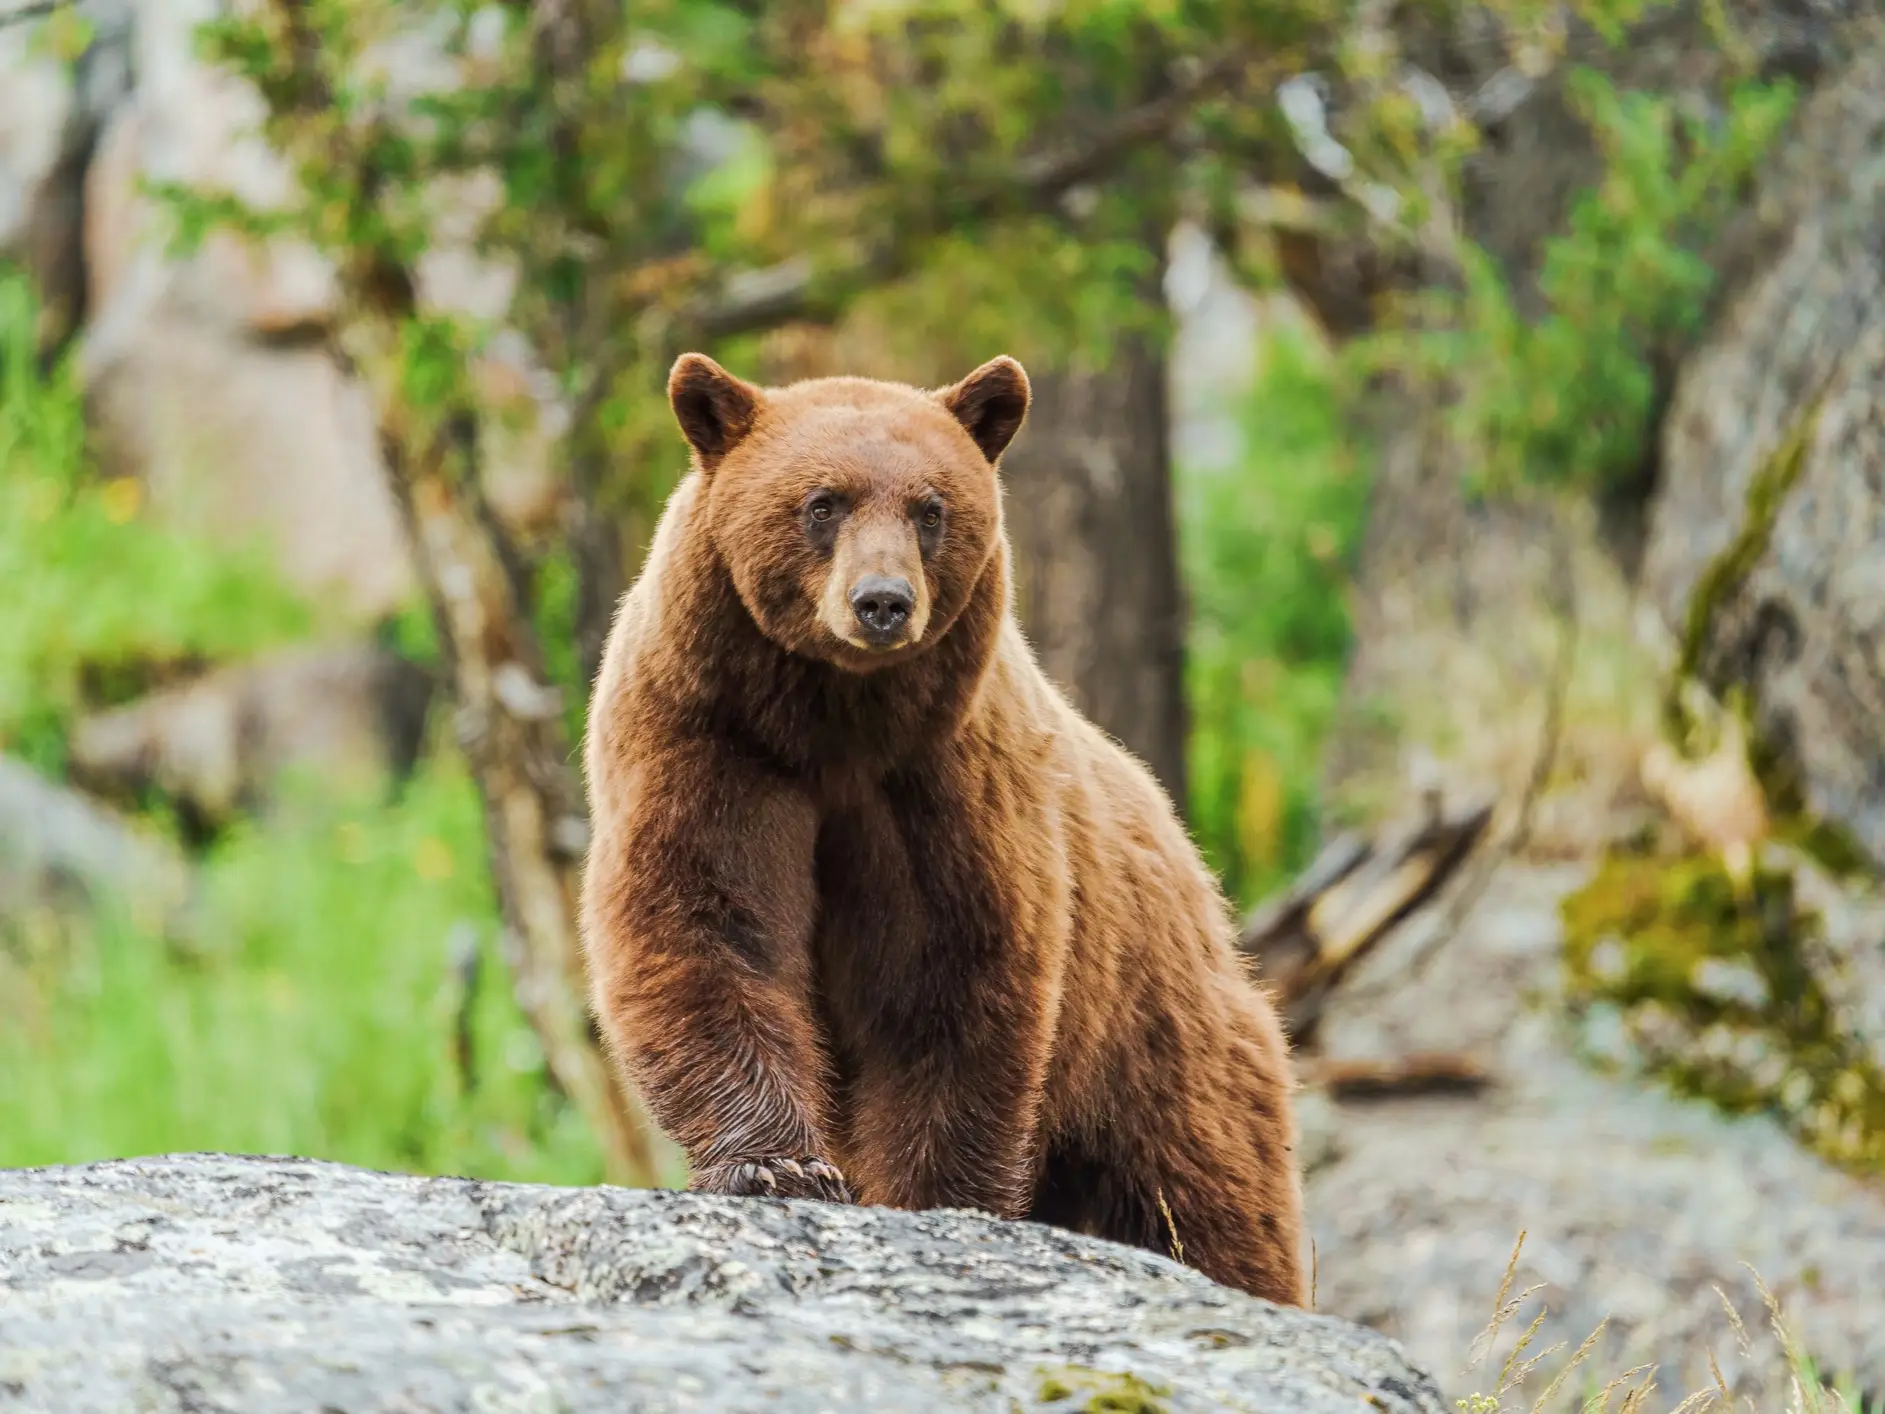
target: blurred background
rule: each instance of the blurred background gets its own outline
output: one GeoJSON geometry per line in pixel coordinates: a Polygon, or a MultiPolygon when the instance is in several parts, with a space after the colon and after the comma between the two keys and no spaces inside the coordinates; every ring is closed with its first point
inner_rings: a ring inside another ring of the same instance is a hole
{"type": "Polygon", "coordinates": [[[0,1166],[203,1149],[311,1155],[394,1169],[570,1183],[683,1181],[683,1168],[601,1061],[584,1010],[570,901],[586,835],[574,749],[608,617],[685,462],[661,389],[674,356],[695,347],[766,383],[842,371],[941,385],[1001,351],[1027,364],[1037,402],[1004,467],[1020,616],[1050,675],[1161,776],[1247,922],[1242,942],[1286,1004],[1298,1049],[1320,1308],[1389,1330],[1452,1389],[1492,1384],[1462,1372],[1522,1229],[1517,1289],[1548,1311],[1539,1346],[1609,1324],[1561,1403],[1651,1360],[1670,1403],[1717,1380],[1771,1409],[1799,1379],[1859,1410],[1885,1402],[1885,637],[1885,39],[1867,0],[897,0],[748,4],[725,0],[0,0],[0,1166]],[[1785,1304],[1796,1338],[1783,1352],[1747,1263],[1785,1304]]]}

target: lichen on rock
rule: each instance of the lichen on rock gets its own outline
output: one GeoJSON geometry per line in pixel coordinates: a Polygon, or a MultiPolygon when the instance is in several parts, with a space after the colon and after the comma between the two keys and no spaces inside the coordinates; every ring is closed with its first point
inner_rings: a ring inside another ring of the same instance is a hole
{"type": "Polygon", "coordinates": [[[184,1155],[59,1169],[0,1172],[0,1411],[298,1414],[313,1409],[643,1414],[717,1411],[956,1410],[1203,1414],[1207,1411],[1443,1414],[1438,1392],[1386,1337],[1329,1317],[1269,1305],[1154,1255],[1041,1226],[961,1212],[924,1212],[607,1188],[567,1189],[382,1175],[328,1163],[184,1155]]]}
{"type": "Polygon", "coordinates": [[[1797,874],[1812,864],[1783,850],[1769,849],[1742,885],[1716,859],[1701,853],[1613,852],[1563,905],[1565,996],[1592,1058],[1656,1074],[1678,1091],[1709,1100],[1730,1113],[1771,1112],[1802,1142],[1829,1160],[1856,1171],[1885,1175],[1885,1070],[1854,1016],[1839,949],[1828,946],[1824,917],[1800,897],[1797,874]]]}

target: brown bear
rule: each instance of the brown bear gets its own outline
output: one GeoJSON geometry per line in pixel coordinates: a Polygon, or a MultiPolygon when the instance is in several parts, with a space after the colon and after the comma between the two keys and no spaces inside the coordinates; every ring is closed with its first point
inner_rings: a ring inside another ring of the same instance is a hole
{"type": "Polygon", "coordinates": [[[1217,1280],[1283,1304],[1303,1300],[1300,1203],[1287,1046],[1273,1009],[1240,968],[1227,906],[1166,796],[1146,768],[1077,713],[1040,670],[1013,616],[997,460],[1025,419],[1030,391],[1022,366],[1003,356],[937,392],[859,378],[825,378],[764,390],[691,353],[673,366],[668,393],[694,462],[663,512],[645,568],[619,608],[595,689],[584,754],[594,825],[583,890],[584,938],[597,1014],[657,1119],[687,1152],[696,1191],[988,1210],[1173,1253],[1217,1280]]]}

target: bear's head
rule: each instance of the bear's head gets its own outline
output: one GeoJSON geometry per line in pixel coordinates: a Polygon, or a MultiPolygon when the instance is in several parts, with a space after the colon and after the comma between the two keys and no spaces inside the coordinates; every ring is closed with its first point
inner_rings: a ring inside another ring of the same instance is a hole
{"type": "Polygon", "coordinates": [[[1026,373],[1012,357],[995,358],[952,386],[932,391],[860,378],[824,378],[766,390],[737,378],[703,355],[687,353],[676,362],[669,379],[670,405],[693,451],[711,540],[749,614],[767,637],[788,651],[863,673],[918,655],[941,638],[968,603],[1001,540],[1000,493],[995,464],[1025,419],[1030,397],[1026,373]]]}

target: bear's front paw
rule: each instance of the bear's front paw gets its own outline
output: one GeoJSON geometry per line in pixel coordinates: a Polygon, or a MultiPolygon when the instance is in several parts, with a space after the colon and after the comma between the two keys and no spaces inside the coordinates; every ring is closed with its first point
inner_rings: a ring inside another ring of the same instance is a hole
{"type": "Polygon", "coordinates": [[[722,1195],[817,1199],[837,1203],[854,1203],[856,1199],[844,1177],[836,1167],[818,1158],[780,1158],[714,1164],[698,1170],[691,1177],[689,1187],[692,1191],[722,1195]]]}

